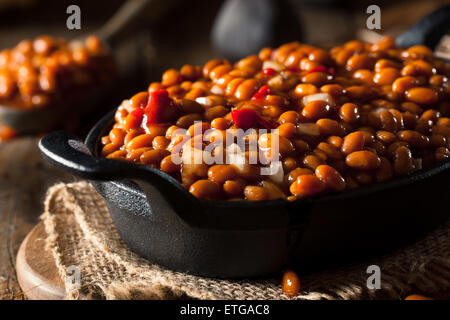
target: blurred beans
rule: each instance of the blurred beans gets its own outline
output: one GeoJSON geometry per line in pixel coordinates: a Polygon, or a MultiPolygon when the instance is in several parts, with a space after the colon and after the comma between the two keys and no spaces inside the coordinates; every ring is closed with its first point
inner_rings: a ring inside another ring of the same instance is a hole
{"type": "Polygon", "coordinates": [[[413,77],[409,76],[404,76],[406,77],[400,77],[395,80],[394,81],[392,85],[392,91],[396,93],[403,94],[408,90],[411,88],[415,87],[418,83],[417,79],[413,77]]]}
{"type": "Polygon", "coordinates": [[[427,88],[416,87],[410,89],[406,91],[406,97],[409,101],[414,102],[420,105],[430,105],[436,103],[438,100],[438,95],[434,90],[427,88]]]}
{"type": "Polygon", "coordinates": [[[40,108],[52,105],[62,108],[68,108],[75,107],[73,103],[81,103],[73,97],[83,97],[89,94],[93,89],[104,86],[114,75],[113,62],[111,57],[104,48],[99,38],[95,36],[88,36],[85,41],[69,42],[63,39],[46,36],[40,36],[32,40],[24,40],[20,42],[12,49],[3,50],[0,54],[0,99],[4,99],[3,103],[11,103],[20,108],[40,108]]]}

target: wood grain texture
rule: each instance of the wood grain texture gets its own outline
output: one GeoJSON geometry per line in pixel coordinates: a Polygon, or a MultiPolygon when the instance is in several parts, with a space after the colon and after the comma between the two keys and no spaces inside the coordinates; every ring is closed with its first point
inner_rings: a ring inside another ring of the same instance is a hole
{"type": "Polygon", "coordinates": [[[51,254],[45,247],[45,243],[46,235],[43,223],[41,222],[34,227],[21,244],[17,255],[16,264],[17,279],[22,290],[22,294],[27,298],[33,300],[57,300],[64,299],[66,293],[64,283],[59,275],[53,258],[51,254]]]}
{"type": "Polygon", "coordinates": [[[5,143],[0,144],[0,299],[22,299],[21,289],[17,281],[15,258],[21,242],[38,221],[43,208],[43,202],[47,188],[57,182],[62,181],[69,182],[75,180],[72,176],[49,165],[43,160],[37,146],[38,138],[24,137],[5,143]]]}

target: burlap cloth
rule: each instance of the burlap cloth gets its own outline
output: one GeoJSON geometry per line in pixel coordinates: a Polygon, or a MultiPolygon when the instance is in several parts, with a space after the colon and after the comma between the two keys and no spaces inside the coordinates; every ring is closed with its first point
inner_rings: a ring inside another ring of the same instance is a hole
{"type": "MultiPolygon", "coordinates": [[[[88,182],[78,182],[69,184],[58,184],[49,189],[45,203],[45,211],[42,216],[47,234],[47,246],[54,256],[58,270],[64,281],[73,271],[69,266],[79,266],[81,276],[81,287],[73,282],[66,283],[67,299],[87,298],[124,299],[157,299],[180,298],[215,299],[290,299],[281,290],[280,279],[232,281],[204,278],[166,270],[156,265],[151,264],[130,251],[122,241],[113,224],[103,200],[88,182]]],[[[428,294],[450,288],[450,223],[448,223],[412,246],[385,257],[359,265],[309,275],[301,276],[302,292],[294,299],[355,299],[402,298],[413,290],[417,293],[428,294]],[[381,266],[381,290],[368,289],[366,284],[368,276],[366,269],[371,263],[381,266]]]]}

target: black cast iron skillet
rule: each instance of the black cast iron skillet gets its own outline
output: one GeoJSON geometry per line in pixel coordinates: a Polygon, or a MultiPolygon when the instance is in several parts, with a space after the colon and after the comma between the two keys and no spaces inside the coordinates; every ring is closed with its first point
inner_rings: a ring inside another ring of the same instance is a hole
{"type": "Polygon", "coordinates": [[[410,176],[338,194],[290,202],[284,200],[252,202],[201,201],[194,197],[173,178],[161,171],[140,165],[98,157],[99,138],[106,135],[114,122],[113,110],[94,126],[84,144],[76,137],[60,131],[45,136],[40,142],[39,146],[44,156],[49,162],[78,176],[91,180],[93,185],[104,198],[112,218],[122,238],[132,250],[151,261],[171,269],[205,276],[231,278],[262,276],[278,272],[286,265],[308,269],[338,264],[352,257],[356,258],[379,253],[379,249],[390,249],[429,229],[449,217],[450,175],[450,161],[427,170],[418,172],[410,176]]]}
{"type": "MultiPolygon", "coordinates": [[[[134,32],[147,21],[153,19],[155,14],[150,14],[148,9],[151,5],[154,12],[160,11],[177,0],[164,1],[152,0],[128,0],[119,9],[107,23],[96,33],[112,56],[113,50],[120,41],[134,32]]],[[[60,105],[53,105],[41,108],[24,109],[23,107],[19,106],[0,104],[0,122],[7,126],[11,127],[22,133],[39,133],[47,131],[55,127],[68,112],[70,108],[60,105]]],[[[108,83],[82,98],[73,109],[76,110],[78,116],[83,115],[93,110],[105,96],[112,93],[117,84],[116,79],[111,79],[108,83]]]]}
{"type": "Polygon", "coordinates": [[[283,200],[248,202],[205,201],[196,199],[173,178],[161,171],[140,165],[99,157],[99,140],[107,134],[114,122],[113,110],[95,125],[88,135],[84,144],[76,137],[60,131],[46,136],[38,143],[44,157],[53,164],[78,176],[91,180],[95,188],[103,197],[116,227],[123,240],[131,249],[151,262],[175,270],[203,276],[226,278],[259,277],[278,273],[286,266],[305,272],[341,264],[387,252],[411,240],[449,218],[450,174],[450,162],[446,162],[429,169],[417,172],[409,176],[345,192],[291,202],[283,200]]]}

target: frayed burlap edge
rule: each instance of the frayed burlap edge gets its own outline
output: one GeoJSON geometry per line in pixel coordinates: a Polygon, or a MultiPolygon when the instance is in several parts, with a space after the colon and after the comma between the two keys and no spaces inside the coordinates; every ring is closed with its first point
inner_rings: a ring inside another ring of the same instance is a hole
{"type": "MultiPolygon", "coordinates": [[[[120,238],[110,218],[103,200],[88,182],[77,182],[76,183],[55,185],[48,190],[45,202],[45,210],[42,217],[47,235],[46,246],[52,252],[59,274],[66,284],[67,299],[86,299],[90,298],[113,299],[176,299],[183,298],[206,299],[293,299],[282,293],[279,279],[231,281],[198,277],[168,270],[151,264],[130,251],[120,238]],[[71,266],[79,268],[81,276],[81,284],[70,282],[71,266]]],[[[294,299],[317,300],[315,299],[399,299],[412,290],[417,290],[425,294],[430,294],[450,287],[450,223],[447,223],[414,245],[387,256],[361,264],[302,277],[302,293],[294,299]],[[367,278],[366,267],[372,264],[382,266],[381,290],[369,290],[366,284],[367,278]]]]}

